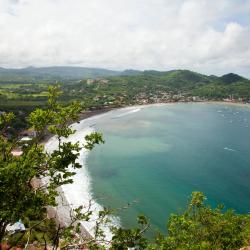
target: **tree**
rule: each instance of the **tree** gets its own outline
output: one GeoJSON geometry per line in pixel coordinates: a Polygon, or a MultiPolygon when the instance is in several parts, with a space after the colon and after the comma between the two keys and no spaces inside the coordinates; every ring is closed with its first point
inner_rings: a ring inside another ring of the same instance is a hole
{"type": "Polygon", "coordinates": [[[56,101],[60,94],[58,86],[49,87],[49,95],[47,109],[37,109],[30,114],[28,120],[31,127],[36,131],[36,135],[31,141],[21,148],[23,152],[21,156],[17,157],[12,154],[12,150],[18,147],[18,140],[5,137],[6,131],[14,117],[13,113],[7,113],[1,114],[0,121],[1,132],[0,139],[0,195],[1,199],[0,206],[0,243],[6,234],[6,228],[8,224],[14,223],[20,219],[28,221],[35,220],[41,220],[46,210],[46,206],[56,206],[57,188],[65,184],[72,183],[72,178],[75,174],[74,169],[82,167],[76,160],[82,148],[91,149],[97,144],[104,142],[100,133],[95,132],[87,136],[85,145],[80,145],[80,143],[63,142],[62,138],[67,138],[75,131],[69,126],[70,122],[77,120],[81,107],[79,103],[74,103],[65,107],[62,106],[56,101]],[[40,141],[47,132],[49,132],[57,137],[59,143],[58,149],[49,154],[45,152],[44,146],[40,144],[40,141]],[[40,185],[35,188],[32,184],[33,180],[47,178],[47,185],[40,185]]]}
{"type": "Polygon", "coordinates": [[[233,249],[238,249],[241,247],[250,243],[250,215],[238,215],[232,210],[223,211],[223,206],[219,205],[214,209],[207,205],[205,203],[206,198],[202,192],[193,192],[188,206],[185,212],[179,215],[173,214],[170,218],[168,224],[168,235],[165,237],[160,234],[156,240],[156,244],[151,249],[181,249],[198,250],[202,249],[206,250],[233,249]]]}

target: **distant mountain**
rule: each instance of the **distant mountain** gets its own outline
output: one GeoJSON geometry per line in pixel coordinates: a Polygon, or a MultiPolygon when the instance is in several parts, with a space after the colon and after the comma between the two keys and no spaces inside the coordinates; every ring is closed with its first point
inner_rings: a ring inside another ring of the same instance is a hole
{"type": "Polygon", "coordinates": [[[224,75],[220,77],[216,76],[213,75],[209,76],[188,70],[180,70],[162,71],[146,70],[148,71],[143,71],[142,74],[146,76],[156,77],[167,80],[166,81],[166,83],[179,87],[184,87],[188,85],[191,86],[191,85],[195,85],[220,84],[233,84],[241,82],[249,83],[249,80],[243,77],[233,73],[229,73],[224,75]]]}
{"type": "Polygon", "coordinates": [[[226,74],[221,77],[220,78],[221,81],[226,84],[229,84],[241,81],[243,81],[248,80],[238,75],[233,73],[228,73],[230,74],[226,74]]]}
{"type": "Polygon", "coordinates": [[[57,81],[64,80],[79,80],[89,78],[105,77],[109,76],[128,75],[133,75],[138,74],[139,71],[130,70],[120,71],[116,71],[98,68],[73,67],[63,66],[57,66],[55,67],[41,67],[43,68],[30,67],[19,69],[10,69],[0,68],[0,80],[2,81],[6,80],[7,81],[51,81],[59,80],[57,81]]]}
{"type": "Polygon", "coordinates": [[[149,81],[153,84],[156,83],[160,83],[172,89],[184,91],[199,87],[202,87],[202,93],[198,93],[202,95],[204,91],[208,91],[208,87],[212,89],[214,84],[218,86],[241,84],[249,86],[249,80],[243,77],[233,73],[226,74],[220,77],[213,75],[209,76],[188,70],[174,70],[166,71],[148,70],[142,71],[130,69],[122,71],[117,71],[98,68],[75,67],[61,66],[57,66],[53,67],[44,67],[38,68],[34,67],[30,67],[19,69],[10,69],[0,68],[0,83],[9,82],[46,82],[53,83],[58,81],[65,83],[73,82],[90,78],[106,77],[104,78],[117,77],[119,81],[119,77],[129,77],[131,81],[133,81],[135,85],[138,85],[138,81],[149,81]]]}
{"type": "Polygon", "coordinates": [[[121,72],[120,71],[120,75],[125,75],[130,76],[137,75],[142,73],[142,71],[130,69],[126,70],[125,70],[121,72]]]}
{"type": "Polygon", "coordinates": [[[170,88],[178,89],[182,89],[191,88],[198,85],[204,85],[212,82],[208,76],[197,73],[192,71],[186,70],[181,70],[161,71],[147,70],[149,71],[143,71],[142,75],[146,76],[147,77],[151,77],[153,81],[157,82],[156,78],[157,79],[162,82],[163,80],[165,83],[165,85],[172,87],[170,88]]]}
{"type": "Polygon", "coordinates": [[[7,106],[15,109],[21,105],[21,104],[28,108],[40,105],[48,98],[44,94],[47,89],[47,84],[52,84],[58,81],[60,82],[64,93],[62,99],[65,103],[71,100],[86,100],[87,105],[100,108],[109,104],[114,105],[127,105],[159,102],[172,100],[177,101],[178,99],[183,101],[190,100],[194,97],[203,100],[220,100],[232,97],[236,100],[242,101],[250,103],[250,80],[232,73],[227,74],[220,77],[212,75],[210,76],[187,70],[178,70],[164,71],[148,70],[142,71],[129,69],[124,71],[115,71],[103,69],[75,67],[56,67],[36,68],[31,67],[23,69],[6,69],[0,68],[0,109],[7,106]],[[34,86],[24,86],[26,83],[34,83],[34,86]],[[94,78],[94,81],[88,81],[87,78],[94,78]],[[13,83],[21,83],[19,86],[13,83]],[[98,78],[105,78],[105,81],[98,78]],[[37,84],[35,83],[46,83],[44,84],[37,84]]]}
{"type": "Polygon", "coordinates": [[[250,80],[235,74],[231,73],[220,77],[212,75],[210,76],[202,74],[188,70],[180,70],[162,71],[148,70],[146,71],[138,72],[138,75],[126,76],[116,76],[110,77],[110,85],[113,81],[113,83],[118,84],[122,82],[123,86],[126,86],[126,88],[133,88],[134,91],[141,92],[145,92],[154,93],[154,91],[164,91],[186,95],[196,96],[203,97],[208,99],[219,100],[233,96],[237,99],[238,98],[248,101],[250,100],[250,80]]]}

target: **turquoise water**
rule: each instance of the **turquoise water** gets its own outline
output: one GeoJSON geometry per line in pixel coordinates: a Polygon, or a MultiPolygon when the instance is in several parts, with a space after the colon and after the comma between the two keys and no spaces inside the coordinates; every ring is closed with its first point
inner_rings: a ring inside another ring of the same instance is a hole
{"type": "Polygon", "coordinates": [[[126,110],[118,110],[106,114],[96,121],[95,128],[99,131],[103,132],[106,144],[95,148],[90,154],[87,160],[87,165],[92,181],[92,191],[98,202],[105,206],[119,208],[131,203],[131,207],[119,213],[123,227],[135,226],[136,216],[142,213],[149,218],[153,229],[165,230],[167,220],[170,214],[183,211],[192,191],[197,190],[204,192],[211,204],[223,203],[228,208],[233,208],[240,213],[246,213],[250,211],[250,109],[241,107],[210,104],[174,104],[176,105],[152,106],[133,113],[126,110]]]}

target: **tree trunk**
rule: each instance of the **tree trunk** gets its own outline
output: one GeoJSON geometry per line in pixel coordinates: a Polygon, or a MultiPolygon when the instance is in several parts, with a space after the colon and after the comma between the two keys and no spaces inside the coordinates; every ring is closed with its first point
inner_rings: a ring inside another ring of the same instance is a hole
{"type": "MultiPolygon", "coordinates": [[[[5,233],[6,228],[8,224],[8,222],[0,222],[0,243],[1,243],[2,243],[5,233]]],[[[1,248],[2,250],[2,245],[0,244],[0,250],[1,248]]]]}

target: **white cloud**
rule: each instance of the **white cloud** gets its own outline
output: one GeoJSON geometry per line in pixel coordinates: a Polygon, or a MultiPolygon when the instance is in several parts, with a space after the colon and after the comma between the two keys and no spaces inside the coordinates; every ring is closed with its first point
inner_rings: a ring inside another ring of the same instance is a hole
{"type": "Polygon", "coordinates": [[[233,71],[250,77],[250,23],[248,17],[250,13],[250,0],[174,0],[73,0],[0,0],[0,66],[7,67],[14,67],[60,65],[76,65],[117,69],[123,69],[127,68],[168,70],[175,68],[186,68],[210,74],[220,74],[233,71]]]}

